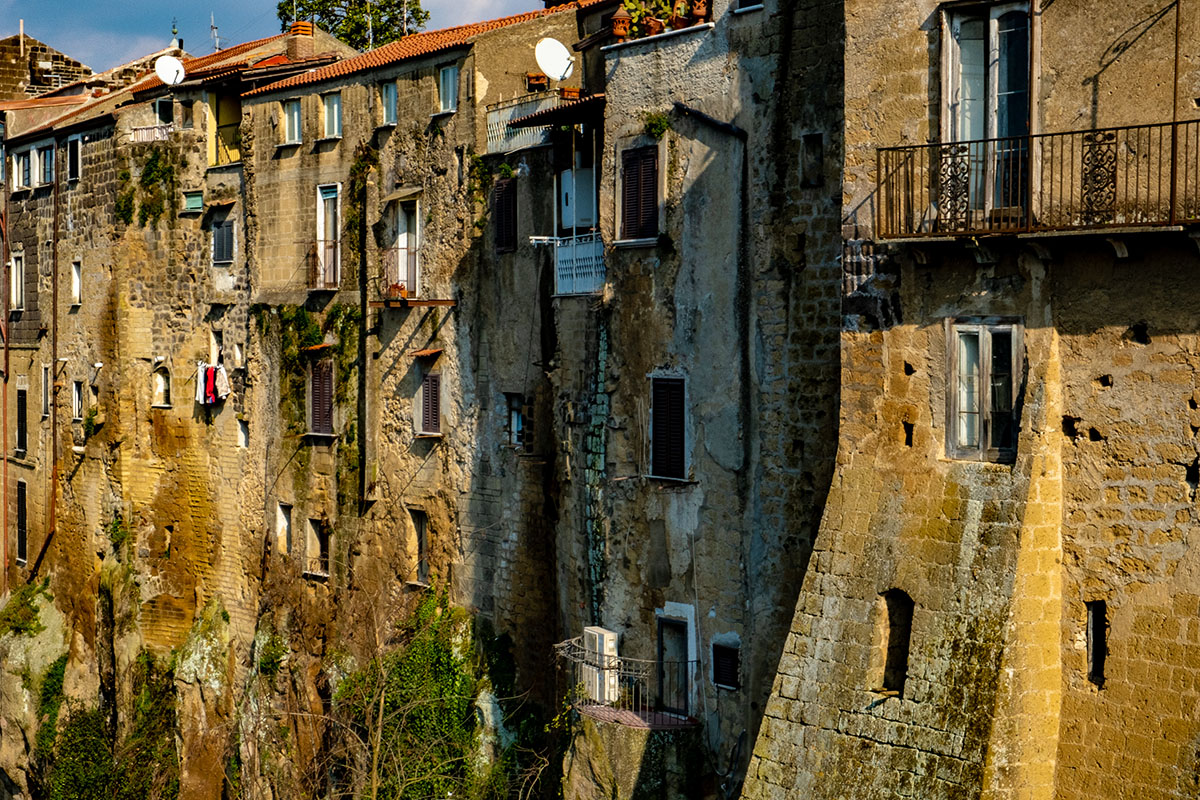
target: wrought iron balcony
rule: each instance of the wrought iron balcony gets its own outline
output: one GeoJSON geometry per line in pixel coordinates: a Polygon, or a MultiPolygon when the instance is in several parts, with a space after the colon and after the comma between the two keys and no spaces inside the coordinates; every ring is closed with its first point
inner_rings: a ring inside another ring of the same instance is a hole
{"type": "Polygon", "coordinates": [[[585,647],[580,636],[555,645],[559,666],[565,673],[568,700],[577,712],[602,721],[615,722],[633,727],[660,729],[686,727],[698,724],[691,714],[693,681],[700,679],[699,663],[695,661],[653,661],[613,656],[595,652],[585,647]]]}
{"type": "Polygon", "coordinates": [[[338,290],[340,283],[340,240],[317,240],[313,245],[309,254],[308,284],[310,289],[317,290],[338,290]]]}
{"type": "Polygon", "coordinates": [[[953,236],[1103,228],[1164,226],[1200,221],[1200,121],[1181,122],[879,149],[877,155],[878,179],[876,233],[880,238],[953,236]]]}
{"type": "Polygon", "coordinates": [[[548,125],[533,127],[510,128],[508,122],[557,105],[560,97],[557,92],[544,91],[490,105],[487,109],[487,153],[502,153],[524,148],[548,143],[550,130],[548,125]]]}
{"type": "Polygon", "coordinates": [[[560,237],[530,237],[530,243],[554,246],[555,268],[555,293],[561,295],[592,294],[602,290],[605,279],[604,248],[600,233],[587,233],[574,236],[560,237]]]}
{"type": "Polygon", "coordinates": [[[391,247],[379,251],[380,265],[379,273],[382,277],[383,296],[391,299],[417,298],[421,296],[418,268],[418,253],[416,249],[405,247],[391,247]]]}

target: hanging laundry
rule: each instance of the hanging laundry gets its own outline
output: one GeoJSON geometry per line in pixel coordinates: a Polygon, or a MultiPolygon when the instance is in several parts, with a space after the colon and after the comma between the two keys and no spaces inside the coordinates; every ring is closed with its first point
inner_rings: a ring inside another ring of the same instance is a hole
{"type": "Polygon", "coordinates": [[[217,402],[215,384],[217,368],[210,365],[205,369],[205,400],[206,404],[213,404],[217,402]]]}
{"type": "Polygon", "coordinates": [[[206,404],[205,389],[205,377],[207,369],[207,364],[203,362],[197,362],[197,371],[195,383],[196,384],[195,403],[202,405],[206,404]]]}
{"type": "Polygon", "coordinates": [[[216,367],[215,388],[215,392],[217,400],[222,400],[229,395],[231,390],[229,380],[224,365],[222,364],[216,367]]]}

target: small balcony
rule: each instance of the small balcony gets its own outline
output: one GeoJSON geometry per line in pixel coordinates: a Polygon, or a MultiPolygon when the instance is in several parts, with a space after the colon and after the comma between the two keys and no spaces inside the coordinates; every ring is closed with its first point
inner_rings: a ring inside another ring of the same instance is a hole
{"type": "Polygon", "coordinates": [[[313,245],[309,253],[308,286],[313,291],[336,291],[340,285],[340,240],[317,240],[313,245]]]}
{"type": "Polygon", "coordinates": [[[548,245],[554,248],[555,272],[555,294],[560,295],[570,295],[593,294],[601,291],[605,281],[604,246],[599,233],[587,233],[574,236],[558,237],[530,237],[530,243],[537,245],[548,245]]]}
{"type": "Polygon", "coordinates": [[[657,661],[634,659],[601,653],[586,648],[580,636],[555,645],[559,667],[565,674],[568,700],[577,712],[602,722],[613,722],[632,727],[658,730],[693,727],[699,724],[690,714],[695,679],[700,674],[698,661],[657,661]]]}
{"type": "Polygon", "coordinates": [[[508,122],[559,105],[559,92],[546,91],[532,94],[490,105],[487,109],[487,150],[489,154],[509,152],[527,147],[537,146],[549,143],[550,125],[531,127],[510,128],[508,122]]]}
{"type": "Polygon", "coordinates": [[[879,149],[877,155],[878,180],[876,230],[878,238],[914,238],[1164,226],[1200,222],[1200,121],[1180,122],[879,149]]]}
{"type": "Polygon", "coordinates": [[[216,126],[215,155],[214,166],[222,166],[241,162],[240,142],[240,121],[216,126]]]}
{"type": "Polygon", "coordinates": [[[370,307],[383,308],[404,308],[422,306],[453,306],[456,302],[452,299],[434,297],[422,279],[420,267],[419,249],[406,247],[393,247],[378,250],[376,277],[378,299],[369,301],[370,307]]]}
{"type": "Polygon", "coordinates": [[[147,143],[165,141],[169,139],[170,134],[174,132],[175,127],[172,123],[151,126],[135,127],[130,129],[131,139],[132,143],[147,143]]]}

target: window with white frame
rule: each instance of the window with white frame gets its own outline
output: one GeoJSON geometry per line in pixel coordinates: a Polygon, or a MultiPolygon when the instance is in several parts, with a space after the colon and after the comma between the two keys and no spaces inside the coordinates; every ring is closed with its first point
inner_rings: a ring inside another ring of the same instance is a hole
{"type": "Polygon", "coordinates": [[[51,409],[51,396],[52,386],[51,367],[43,364],[42,369],[41,398],[41,413],[43,417],[48,417],[51,409]]]}
{"type": "Polygon", "coordinates": [[[402,287],[406,297],[421,297],[419,247],[419,227],[418,200],[397,202],[394,206],[396,237],[396,249],[395,274],[389,277],[390,281],[402,287]]]}
{"type": "Polygon", "coordinates": [[[38,159],[38,185],[48,185],[53,183],[54,177],[54,145],[52,144],[37,149],[38,159]]]}
{"type": "Polygon", "coordinates": [[[25,305],[25,261],[23,253],[13,253],[11,260],[10,308],[14,311],[24,310],[25,305]]]}
{"type": "Polygon", "coordinates": [[[1015,458],[1018,433],[1018,400],[1022,371],[1022,333],[1019,321],[989,319],[958,319],[948,326],[947,455],[952,458],[1004,462],[1015,458]]]}
{"type": "Polygon", "coordinates": [[[32,156],[31,151],[27,150],[19,152],[13,154],[13,173],[14,189],[26,189],[32,187],[32,156]]]}
{"type": "Polygon", "coordinates": [[[16,559],[19,565],[25,564],[28,556],[27,529],[27,482],[18,480],[16,490],[16,559]]]}
{"type": "Polygon", "coordinates": [[[340,281],[340,184],[317,186],[317,271],[311,284],[313,288],[326,289],[336,289],[340,281]]]}
{"type": "Polygon", "coordinates": [[[322,95],[323,108],[324,138],[337,138],[342,136],[342,109],[340,92],[322,95]]]}
{"type": "Polygon", "coordinates": [[[81,149],[82,141],[81,137],[77,136],[73,136],[67,139],[67,167],[68,171],[67,178],[68,181],[76,181],[81,177],[82,155],[81,149]]]}
{"type": "Polygon", "coordinates": [[[284,127],[284,144],[297,144],[302,142],[301,113],[301,101],[298,97],[284,101],[283,105],[284,127]]]}
{"type": "Polygon", "coordinates": [[[650,475],[654,477],[682,479],[687,478],[685,381],[680,377],[651,377],[650,475]]]}
{"type": "Polygon", "coordinates": [[[85,390],[83,381],[75,380],[72,385],[72,419],[75,421],[83,421],[85,406],[85,390]]]}
{"type": "Polygon", "coordinates": [[[381,124],[386,126],[395,125],[398,117],[397,108],[397,84],[393,81],[387,81],[380,84],[379,88],[380,92],[381,124]]]}
{"type": "Polygon", "coordinates": [[[458,97],[459,69],[457,65],[450,65],[439,68],[439,108],[441,112],[451,112],[457,110],[458,97]]]}
{"type": "Polygon", "coordinates": [[[82,304],[82,263],[81,259],[76,259],[72,261],[71,272],[71,280],[70,299],[71,305],[77,306],[82,304]]]}

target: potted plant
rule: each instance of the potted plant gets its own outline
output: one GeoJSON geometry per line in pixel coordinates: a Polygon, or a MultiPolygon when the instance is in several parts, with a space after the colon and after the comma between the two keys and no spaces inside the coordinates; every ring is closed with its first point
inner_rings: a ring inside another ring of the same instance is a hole
{"type": "Polygon", "coordinates": [[[708,0],[692,0],[691,5],[691,10],[692,14],[697,21],[704,21],[708,15],[708,0]]]}
{"type": "Polygon", "coordinates": [[[690,8],[687,0],[677,0],[671,10],[669,21],[670,27],[675,30],[690,26],[693,21],[689,18],[690,8]]]}

